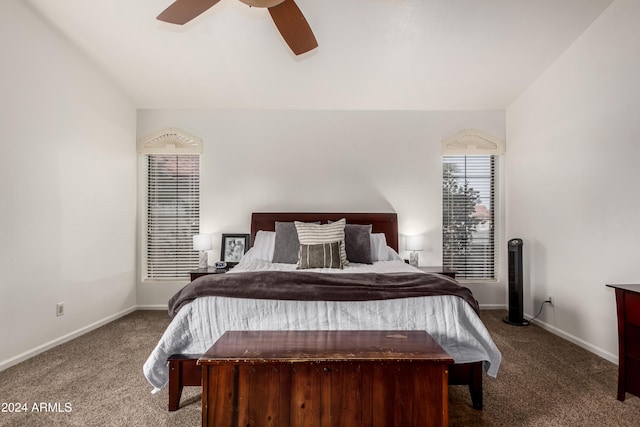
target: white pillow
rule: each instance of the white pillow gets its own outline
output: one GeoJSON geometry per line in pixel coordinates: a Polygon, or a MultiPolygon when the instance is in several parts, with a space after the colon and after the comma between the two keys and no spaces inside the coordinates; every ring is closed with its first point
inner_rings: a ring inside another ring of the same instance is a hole
{"type": "Polygon", "coordinates": [[[386,237],[384,233],[371,233],[371,257],[373,262],[378,261],[384,261],[388,260],[387,246],[386,237]]]}
{"type": "Polygon", "coordinates": [[[243,256],[243,261],[265,261],[272,262],[275,244],[275,232],[271,231],[265,231],[259,230],[256,234],[253,247],[243,256]]]}
{"type": "Polygon", "coordinates": [[[403,260],[399,255],[394,249],[387,245],[386,237],[384,233],[371,233],[371,244],[372,260],[373,262],[380,261],[386,261],[403,260]]]}
{"type": "Polygon", "coordinates": [[[398,260],[402,261],[403,260],[395,250],[389,246],[387,246],[387,260],[390,261],[398,260]]]}

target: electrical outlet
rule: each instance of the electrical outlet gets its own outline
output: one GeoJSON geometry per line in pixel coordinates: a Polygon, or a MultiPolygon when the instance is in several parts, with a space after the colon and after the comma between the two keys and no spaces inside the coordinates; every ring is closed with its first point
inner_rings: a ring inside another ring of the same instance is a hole
{"type": "Polygon", "coordinates": [[[58,317],[64,315],[64,302],[63,302],[56,304],[56,316],[58,317]]]}
{"type": "Polygon", "coordinates": [[[549,294],[548,293],[546,301],[548,301],[553,308],[554,305],[554,300],[553,295],[549,294]]]}

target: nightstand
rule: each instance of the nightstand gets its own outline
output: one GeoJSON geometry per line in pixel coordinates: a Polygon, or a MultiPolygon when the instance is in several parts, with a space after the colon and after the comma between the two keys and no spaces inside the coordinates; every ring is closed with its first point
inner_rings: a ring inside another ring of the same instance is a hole
{"type": "Polygon", "coordinates": [[[190,277],[191,281],[192,281],[201,276],[203,276],[211,274],[220,274],[224,273],[228,270],[226,269],[217,269],[214,267],[209,267],[205,268],[201,268],[194,270],[190,271],[190,277]]]}
{"type": "Polygon", "coordinates": [[[447,267],[437,266],[431,266],[427,267],[418,267],[418,269],[427,273],[435,273],[445,275],[455,279],[456,273],[456,271],[448,268],[447,267]]]}

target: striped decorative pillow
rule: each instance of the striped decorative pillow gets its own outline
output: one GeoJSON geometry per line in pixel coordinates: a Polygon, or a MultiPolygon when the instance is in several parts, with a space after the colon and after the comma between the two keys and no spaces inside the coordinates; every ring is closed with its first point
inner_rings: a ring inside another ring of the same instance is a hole
{"type": "Polygon", "coordinates": [[[342,269],[343,267],[340,258],[340,242],[334,242],[330,243],[326,243],[310,245],[300,244],[299,254],[298,269],[321,268],[333,268],[342,269]]]}
{"type": "Polygon", "coordinates": [[[327,224],[323,224],[305,223],[297,221],[294,222],[298,235],[298,239],[301,245],[313,245],[317,244],[339,242],[340,246],[340,258],[343,266],[348,265],[344,241],[345,241],[345,234],[344,230],[346,221],[343,217],[341,220],[327,224]]]}

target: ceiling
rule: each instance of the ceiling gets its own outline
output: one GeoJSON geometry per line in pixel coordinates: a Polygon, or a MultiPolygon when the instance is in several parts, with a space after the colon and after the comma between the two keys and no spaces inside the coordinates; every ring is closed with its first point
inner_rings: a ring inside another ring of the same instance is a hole
{"type": "Polygon", "coordinates": [[[317,38],[320,47],[296,57],[286,45],[265,9],[252,8],[237,0],[223,0],[183,27],[165,23],[154,19],[174,0],[27,0],[41,15],[76,45],[124,90],[139,108],[362,110],[471,110],[504,109],[585,31],[613,0],[296,0],[317,38]]]}

